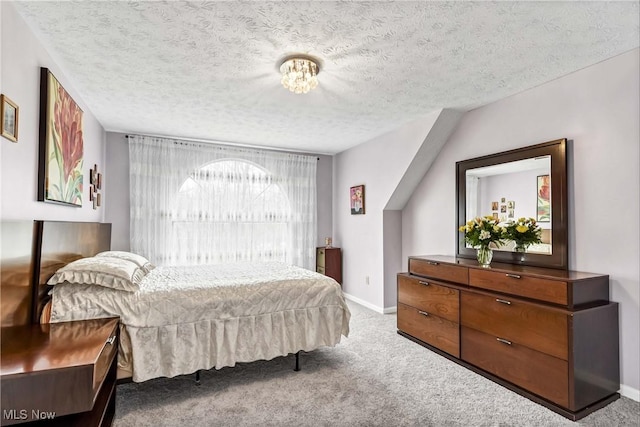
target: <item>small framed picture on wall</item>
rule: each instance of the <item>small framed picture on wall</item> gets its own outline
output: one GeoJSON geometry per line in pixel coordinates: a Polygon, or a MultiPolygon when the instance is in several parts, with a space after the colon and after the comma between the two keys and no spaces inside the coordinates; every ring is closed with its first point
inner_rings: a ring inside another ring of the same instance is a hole
{"type": "Polygon", "coordinates": [[[365,214],[365,185],[358,185],[350,188],[350,210],[352,215],[365,214]]]}
{"type": "Polygon", "coordinates": [[[2,136],[14,142],[18,142],[18,129],[19,107],[7,97],[3,93],[0,97],[0,131],[2,136]]]}
{"type": "Polygon", "coordinates": [[[551,188],[550,175],[541,175],[537,177],[537,209],[536,220],[539,222],[551,222],[551,188]]]}

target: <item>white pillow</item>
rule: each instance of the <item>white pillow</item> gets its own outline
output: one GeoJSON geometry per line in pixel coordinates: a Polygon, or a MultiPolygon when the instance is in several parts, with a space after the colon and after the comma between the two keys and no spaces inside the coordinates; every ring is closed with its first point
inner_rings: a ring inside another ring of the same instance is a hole
{"type": "Polygon", "coordinates": [[[96,285],[119,290],[133,292],[139,290],[141,281],[146,273],[133,262],[122,259],[107,257],[91,257],[80,259],[72,262],[61,268],[47,281],[48,285],[54,285],[66,282],[74,284],[83,284],[96,285]]]}
{"type": "Polygon", "coordinates": [[[124,259],[134,263],[137,265],[146,273],[150,272],[150,271],[156,267],[146,258],[140,255],[134,253],[123,251],[107,251],[96,254],[96,257],[106,257],[124,259]]]}

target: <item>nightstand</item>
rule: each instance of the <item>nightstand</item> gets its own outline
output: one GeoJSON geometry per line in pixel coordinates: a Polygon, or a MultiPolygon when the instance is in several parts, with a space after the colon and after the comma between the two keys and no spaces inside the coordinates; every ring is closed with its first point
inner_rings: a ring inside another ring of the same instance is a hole
{"type": "Polygon", "coordinates": [[[0,379],[2,390],[1,400],[2,408],[1,426],[18,424],[56,426],[75,426],[82,427],[111,425],[115,410],[115,391],[119,331],[117,318],[110,318],[47,324],[28,325],[5,327],[1,329],[0,379]]]}
{"type": "Polygon", "coordinates": [[[316,271],[327,276],[331,277],[340,284],[342,284],[342,272],[341,249],[334,247],[317,247],[316,252],[316,271]]]}

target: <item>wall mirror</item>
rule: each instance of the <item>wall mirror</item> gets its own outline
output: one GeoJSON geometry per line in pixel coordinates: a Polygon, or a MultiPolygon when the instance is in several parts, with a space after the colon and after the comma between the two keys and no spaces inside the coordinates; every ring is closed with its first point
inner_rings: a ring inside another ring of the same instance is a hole
{"type": "MultiPolygon", "coordinates": [[[[457,211],[457,224],[461,225],[476,217],[491,215],[503,223],[520,218],[534,218],[542,229],[542,242],[528,247],[526,252],[515,252],[513,242],[507,242],[502,246],[494,248],[493,261],[500,262],[564,269],[568,268],[567,222],[567,174],[566,139],[560,139],[531,146],[462,161],[456,163],[457,211]]],[[[464,242],[464,234],[457,231],[457,256],[464,258],[476,258],[476,250],[464,242]]]]}

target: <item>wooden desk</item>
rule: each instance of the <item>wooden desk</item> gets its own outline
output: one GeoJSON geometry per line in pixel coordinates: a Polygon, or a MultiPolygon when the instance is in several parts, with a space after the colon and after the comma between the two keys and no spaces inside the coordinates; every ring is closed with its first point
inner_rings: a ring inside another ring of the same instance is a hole
{"type": "Polygon", "coordinates": [[[1,402],[2,410],[0,425],[5,426],[15,424],[57,426],[110,426],[115,412],[115,388],[117,364],[118,334],[118,318],[110,318],[49,324],[3,327],[1,331],[0,380],[2,389],[1,402]]]}

